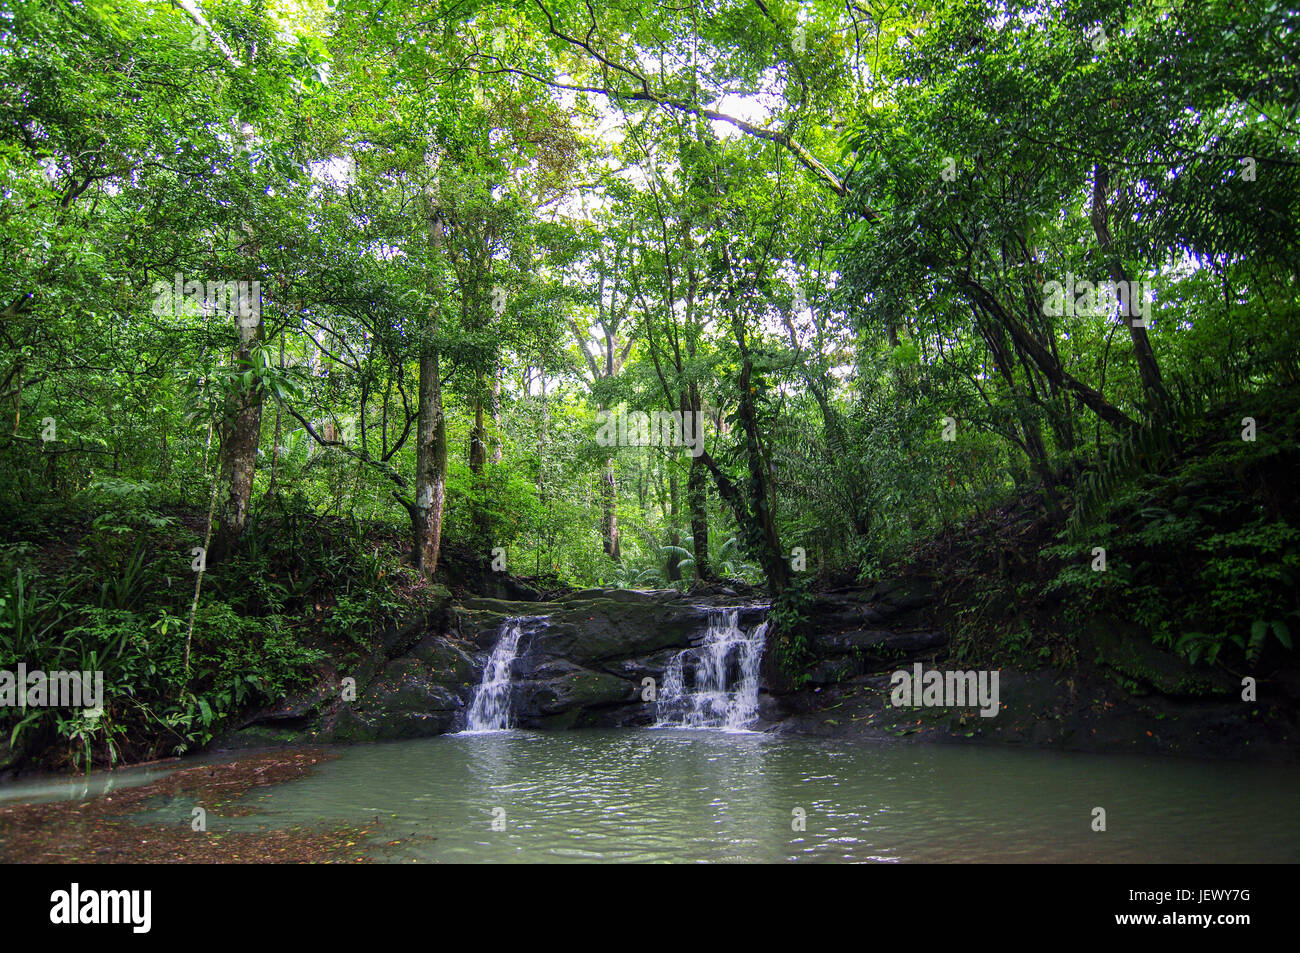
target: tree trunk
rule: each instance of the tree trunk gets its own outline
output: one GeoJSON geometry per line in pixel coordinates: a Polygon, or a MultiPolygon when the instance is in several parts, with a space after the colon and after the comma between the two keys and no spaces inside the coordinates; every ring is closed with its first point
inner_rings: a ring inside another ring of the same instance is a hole
{"type": "MultiPolygon", "coordinates": [[[[266,498],[268,500],[274,499],[277,487],[278,471],[278,462],[280,454],[281,434],[281,411],[280,404],[276,403],[276,408],[272,452],[272,461],[270,477],[266,498]]],[[[279,368],[282,373],[285,366],[284,335],[283,330],[279,337],[279,368]]]]}
{"type": "MultiPolygon", "coordinates": [[[[772,476],[762,451],[752,356],[748,346],[744,322],[737,304],[740,299],[733,284],[729,289],[732,302],[730,320],[732,334],[740,354],[741,364],[737,382],[739,399],[737,415],[743,434],[744,452],[748,473],[747,485],[742,493],[706,450],[698,457],[713,475],[721,497],[733,509],[747,553],[758,559],[772,596],[777,598],[786,590],[789,580],[789,567],[779,538],[772,506],[775,497],[772,476]]],[[[729,252],[724,248],[723,261],[728,274],[732,270],[729,252]]]]}
{"type": "Polygon", "coordinates": [[[1123,294],[1121,317],[1128,327],[1142,383],[1152,404],[1159,406],[1164,403],[1166,395],[1158,365],[1144,325],[1139,325],[1135,316],[1141,301],[1132,302],[1128,300],[1133,294],[1133,286],[1120,258],[1112,251],[1112,238],[1108,224],[1108,211],[1109,175],[1105,165],[1097,163],[1094,167],[1094,186],[1090,220],[1102,251],[1106,258],[1111,280],[1123,294]]]}
{"type": "Polygon", "coordinates": [[[742,363],[739,379],[739,402],[738,415],[744,434],[749,475],[748,504],[750,515],[747,528],[750,546],[759,560],[773,596],[779,596],[788,584],[788,567],[778,534],[770,501],[768,468],[761,451],[759,426],[751,382],[753,371],[750,355],[743,342],[743,331],[737,328],[737,338],[741,345],[742,363]]]}
{"type": "Polygon", "coordinates": [[[709,546],[708,531],[706,467],[696,456],[691,461],[688,473],[687,493],[690,510],[695,562],[695,579],[700,582],[708,582],[712,576],[709,564],[709,546]]]}
{"type": "Polygon", "coordinates": [[[488,453],[484,400],[487,384],[486,376],[480,372],[476,377],[474,394],[472,402],[473,422],[470,435],[468,462],[474,477],[476,493],[471,503],[472,521],[478,543],[490,549],[489,539],[491,531],[490,519],[484,501],[487,491],[486,478],[484,474],[488,453]]]}
{"type": "Polygon", "coordinates": [[[437,340],[440,318],[439,305],[442,289],[439,270],[444,232],[442,212],[433,195],[428,195],[426,213],[431,247],[435,260],[429,262],[428,292],[433,302],[420,346],[419,363],[415,496],[415,506],[410,510],[413,526],[413,562],[425,579],[431,580],[436,570],[440,551],[444,505],[446,496],[447,452],[446,427],[442,400],[437,340]]]}
{"type": "MultiPolygon", "coordinates": [[[[216,526],[207,560],[212,563],[223,559],[233,551],[246,526],[256,466],[262,411],[262,397],[259,385],[254,381],[251,386],[238,389],[228,397],[219,430],[220,440],[216,526]]],[[[240,336],[232,361],[234,367],[251,366],[252,351],[262,339],[263,327],[260,301],[242,300],[237,320],[240,336]]]]}
{"type": "Polygon", "coordinates": [[[472,407],[474,422],[470,434],[468,461],[471,471],[475,474],[481,474],[487,459],[487,439],[483,395],[486,384],[486,376],[480,373],[476,375],[472,407]]]}
{"type": "Polygon", "coordinates": [[[493,436],[491,440],[492,448],[492,458],[494,463],[501,464],[503,457],[503,449],[501,435],[501,371],[499,367],[492,379],[492,415],[494,422],[493,436]]]}
{"type": "MultiPolygon", "coordinates": [[[[669,476],[669,545],[674,550],[681,547],[681,535],[678,527],[680,506],[679,502],[680,496],[679,481],[675,470],[670,469],[669,476]]],[[[668,579],[675,582],[681,579],[680,562],[681,558],[675,551],[670,553],[666,566],[668,579]]]]}
{"type": "Polygon", "coordinates": [[[1135,426],[1134,421],[1105,399],[1102,394],[1070,375],[1044,346],[985,288],[968,275],[959,279],[959,284],[970,292],[972,302],[982,308],[1002,327],[1007,331],[1013,341],[1033,362],[1047,379],[1059,387],[1066,388],[1099,417],[1122,433],[1135,426]]]}
{"type": "Polygon", "coordinates": [[[605,553],[616,562],[621,561],[621,555],[617,509],[617,482],[614,461],[611,459],[606,461],[601,480],[602,526],[605,553]]]}
{"type": "Polygon", "coordinates": [[[436,569],[439,556],[446,488],[447,442],[441,394],[438,354],[434,346],[426,345],[420,356],[416,460],[416,501],[412,516],[414,535],[414,563],[426,579],[431,579],[436,569]]]}

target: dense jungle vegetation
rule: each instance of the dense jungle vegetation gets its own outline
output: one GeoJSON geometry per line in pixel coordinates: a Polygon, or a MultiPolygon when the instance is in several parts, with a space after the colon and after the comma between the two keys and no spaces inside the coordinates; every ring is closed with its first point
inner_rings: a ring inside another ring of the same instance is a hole
{"type": "Polygon", "coordinates": [[[378,633],[440,595],[505,573],[534,588],[756,585],[775,597],[782,661],[798,670],[804,605],[815,589],[925,570],[962,593],[970,653],[1069,666],[1072,626],[1099,612],[1137,624],[1141,638],[1199,665],[1262,671],[1290,664],[1299,619],[1300,517],[1294,493],[1300,455],[1300,77],[1294,8],[1267,0],[693,0],[675,5],[629,0],[0,0],[0,665],[105,672],[101,710],[4,709],[0,763],[52,746],[77,766],[200,748],[245,705],[276,700],[323,664],[362,656],[378,633]],[[1059,619],[1051,638],[1004,626],[1022,612],[1059,619]],[[675,428],[700,420],[694,445],[675,428]]]}

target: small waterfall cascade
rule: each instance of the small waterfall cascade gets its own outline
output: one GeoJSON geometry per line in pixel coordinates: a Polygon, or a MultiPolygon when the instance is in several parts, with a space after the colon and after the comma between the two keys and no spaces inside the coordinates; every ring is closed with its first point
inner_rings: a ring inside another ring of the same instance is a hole
{"type": "Polygon", "coordinates": [[[466,719],[466,732],[486,732],[507,730],[510,726],[511,708],[511,666],[517,656],[525,625],[529,620],[522,618],[510,618],[502,624],[497,641],[486,664],[480,685],[475,694],[466,719]]]}
{"type": "Polygon", "coordinates": [[[747,630],[738,625],[738,609],[718,609],[710,611],[705,639],[697,646],[680,652],[669,662],[657,694],[655,727],[746,729],[758,717],[759,669],[769,624],[765,621],[747,630]]]}

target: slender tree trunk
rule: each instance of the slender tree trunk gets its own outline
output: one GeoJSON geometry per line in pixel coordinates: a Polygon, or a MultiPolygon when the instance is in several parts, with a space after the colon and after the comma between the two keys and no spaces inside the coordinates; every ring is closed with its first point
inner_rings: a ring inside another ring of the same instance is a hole
{"type": "Polygon", "coordinates": [[[419,353],[419,365],[416,461],[415,504],[411,511],[413,527],[413,562],[425,579],[431,580],[436,570],[440,552],[444,506],[446,495],[447,447],[446,427],[442,400],[437,341],[440,320],[439,303],[442,291],[440,272],[444,229],[441,209],[431,193],[427,198],[426,214],[431,248],[435,259],[429,263],[428,293],[433,302],[419,353]]]}
{"type": "MultiPolygon", "coordinates": [[[[679,481],[675,470],[669,470],[669,545],[675,549],[681,547],[681,535],[678,527],[680,507],[679,500],[680,496],[679,481]]],[[[680,557],[674,552],[669,555],[667,563],[667,573],[669,581],[676,581],[681,580],[680,557]]]]}
{"type": "MultiPolygon", "coordinates": [[[[707,500],[707,467],[693,451],[687,474],[687,505],[689,511],[694,558],[694,577],[697,582],[708,582],[712,577],[709,564],[709,550],[707,500]]],[[[691,430],[699,446],[703,448],[704,433],[702,403],[697,386],[693,383],[680,394],[679,405],[685,423],[688,419],[692,421],[691,430]]]]}
{"type": "Polygon", "coordinates": [[[760,448],[756,409],[748,388],[753,366],[746,353],[742,367],[741,380],[740,421],[745,432],[749,478],[749,503],[753,517],[751,525],[751,537],[773,595],[778,595],[786,589],[788,582],[788,567],[775,522],[775,517],[770,504],[769,475],[760,448]]]}
{"type": "MultiPolygon", "coordinates": [[[[741,367],[738,379],[738,417],[744,435],[745,457],[749,474],[747,493],[750,518],[747,529],[749,547],[759,559],[772,594],[777,597],[788,587],[789,568],[776,526],[772,503],[775,498],[774,481],[762,451],[761,435],[756,398],[756,386],[753,382],[753,361],[747,342],[745,326],[737,303],[740,299],[732,286],[731,330],[741,356],[741,367]]],[[[730,254],[724,250],[724,260],[729,274],[731,270],[730,254]]]]}
{"type": "Polygon", "coordinates": [[[471,471],[477,475],[482,473],[487,457],[487,439],[483,395],[486,384],[486,376],[479,372],[475,379],[474,395],[472,400],[473,424],[470,434],[468,461],[471,471]]]}
{"type": "MultiPolygon", "coordinates": [[[[277,490],[278,462],[280,454],[281,432],[281,408],[277,402],[275,417],[274,434],[272,450],[272,463],[269,484],[266,496],[268,500],[273,499],[277,490]]],[[[281,332],[279,343],[279,367],[282,373],[284,369],[284,336],[281,332]]]]}
{"type": "Polygon", "coordinates": [[[1109,174],[1105,164],[1096,164],[1094,168],[1094,186],[1090,219],[1099,244],[1106,258],[1110,276],[1121,295],[1121,318],[1128,327],[1143,386],[1155,406],[1163,405],[1166,395],[1160,371],[1144,325],[1137,324],[1141,300],[1129,301],[1133,294],[1133,286],[1119,256],[1113,251],[1108,219],[1109,174]]]}
{"type": "Polygon", "coordinates": [[[700,582],[707,582],[713,577],[709,563],[709,535],[707,507],[707,468],[698,457],[693,457],[689,466],[687,492],[690,511],[695,561],[695,579],[700,582]]]}
{"type": "Polygon", "coordinates": [[[14,394],[14,420],[12,433],[15,435],[19,432],[23,391],[23,365],[20,359],[15,369],[16,379],[16,384],[14,394]]]}
{"type": "Polygon", "coordinates": [[[416,460],[416,501],[413,513],[414,547],[414,562],[426,579],[431,579],[436,570],[440,551],[444,503],[446,496],[447,441],[442,402],[438,354],[433,345],[426,345],[420,356],[416,460]]]}
{"type": "MultiPolygon", "coordinates": [[[[214,562],[223,559],[233,551],[246,526],[256,466],[256,457],[260,436],[262,401],[260,388],[255,384],[232,393],[227,401],[224,416],[220,426],[219,487],[215,529],[208,560],[214,562]]],[[[247,303],[250,314],[244,314],[242,302],[238,320],[240,339],[234,355],[233,366],[239,367],[251,362],[252,351],[262,339],[263,327],[260,301],[247,303]]]]}
{"type": "MultiPolygon", "coordinates": [[[[800,359],[799,372],[818,405],[822,418],[827,448],[840,470],[843,497],[842,501],[845,515],[856,536],[866,538],[870,531],[870,516],[866,508],[869,497],[867,477],[860,460],[848,450],[841,419],[838,411],[831,402],[824,378],[818,379],[800,359]]],[[[790,312],[782,309],[780,313],[796,356],[802,357],[802,349],[790,312]]],[[[892,326],[888,329],[895,346],[898,347],[897,331],[892,326]]]]}
{"type": "Polygon", "coordinates": [[[970,292],[972,302],[987,312],[1010,336],[1013,341],[1033,362],[1047,379],[1059,387],[1065,388],[1077,396],[1082,403],[1117,430],[1125,431],[1134,426],[1134,422],[1121,411],[1106,400],[1102,394],[1070,375],[1051,354],[990,292],[971,277],[965,275],[958,282],[970,292]]]}
{"type": "MultiPolygon", "coordinates": [[[[184,663],[184,672],[187,682],[189,673],[192,639],[203,577],[206,569],[206,556],[200,564],[196,576],[196,584],[192,602],[185,644],[184,663]]],[[[214,514],[220,483],[214,480],[205,532],[203,551],[206,555],[210,547],[212,537],[214,514]]]]}
{"type": "Polygon", "coordinates": [[[498,464],[502,463],[503,453],[501,434],[501,371],[499,367],[492,378],[492,415],[494,422],[494,429],[491,441],[492,447],[492,458],[494,463],[498,464]]]}
{"type": "Polygon", "coordinates": [[[616,472],[613,458],[606,461],[601,480],[602,526],[605,553],[616,562],[621,561],[621,553],[617,509],[618,494],[616,472]]]}
{"type": "Polygon", "coordinates": [[[738,381],[739,403],[737,416],[744,434],[745,454],[749,475],[746,501],[749,519],[740,521],[750,549],[759,560],[773,596],[779,595],[787,588],[789,571],[771,507],[770,474],[761,450],[759,425],[752,381],[753,365],[739,317],[733,315],[733,328],[741,354],[741,369],[738,381]]]}
{"type": "Polygon", "coordinates": [[[484,502],[487,489],[486,477],[484,473],[488,454],[484,399],[484,395],[487,391],[487,377],[480,372],[476,375],[474,393],[472,402],[473,422],[470,435],[468,462],[474,477],[476,493],[472,503],[472,521],[479,543],[488,548],[491,528],[488,512],[484,502]]]}
{"type": "Polygon", "coordinates": [[[1043,441],[1041,428],[1036,420],[1027,417],[1022,423],[1028,453],[1032,466],[1042,480],[1045,494],[1051,511],[1054,517],[1061,517],[1063,512],[1055,490],[1053,476],[1049,462],[1046,447],[1043,441]]]}
{"type": "MultiPolygon", "coordinates": [[[[730,319],[732,333],[740,354],[741,365],[737,383],[739,401],[737,415],[743,434],[748,479],[743,492],[706,450],[698,458],[712,473],[721,498],[733,511],[748,553],[758,559],[772,596],[779,596],[788,588],[790,570],[780,540],[771,503],[774,498],[772,477],[762,452],[752,357],[748,347],[744,323],[737,304],[741,297],[731,290],[732,311],[730,319]]],[[[728,252],[724,249],[723,260],[728,272],[732,269],[728,252]]]]}

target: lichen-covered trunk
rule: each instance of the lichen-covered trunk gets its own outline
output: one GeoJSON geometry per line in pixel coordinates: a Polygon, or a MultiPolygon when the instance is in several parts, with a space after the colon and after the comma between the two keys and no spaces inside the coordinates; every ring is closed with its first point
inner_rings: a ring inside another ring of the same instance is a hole
{"type": "MultiPolygon", "coordinates": [[[[220,443],[217,494],[212,541],[207,557],[209,562],[220,561],[233,551],[246,527],[256,467],[262,412],[262,393],[256,380],[237,389],[228,397],[219,429],[220,443]]],[[[260,301],[240,304],[249,310],[241,313],[238,321],[240,338],[232,360],[233,367],[251,367],[252,351],[261,342],[263,330],[260,301]]]]}
{"type": "Polygon", "coordinates": [[[621,560],[621,552],[617,511],[618,490],[614,461],[611,459],[606,461],[601,480],[602,530],[605,554],[617,562],[621,560]]]}
{"type": "Polygon", "coordinates": [[[427,191],[425,211],[431,256],[428,263],[427,290],[432,303],[419,345],[419,374],[417,404],[415,503],[410,509],[413,533],[412,561],[424,579],[431,580],[437,568],[440,551],[447,478],[447,438],[439,370],[438,334],[443,293],[442,273],[445,232],[442,208],[438,199],[438,187],[435,181],[427,191]]]}
{"type": "Polygon", "coordinates": [[[438,354],[432,347],[425,347],[420,356],[416,460],[415,506],[412,512],[414,563],[425,578],[431,578],[436,570],[440,550],[443,514],[446,492],[447,444],[445,421],[442,404],[438,354]]]}

